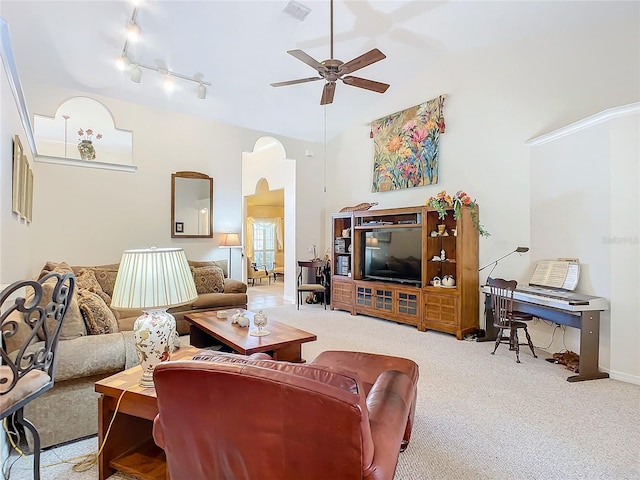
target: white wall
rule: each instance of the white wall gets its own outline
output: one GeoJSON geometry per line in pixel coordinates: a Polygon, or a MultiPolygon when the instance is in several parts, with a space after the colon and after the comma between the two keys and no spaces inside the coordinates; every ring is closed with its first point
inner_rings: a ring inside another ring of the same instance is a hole
{"type": "MultiPolygon", "coordinates": [[[[0,262],[0,285],[9,284],[15,281],[29,278],[34,274],[31,267],[34,235],[34,229],[32,225],[28,224],[12,211],[12,178],[13,156],[13,141],[14,135],[18,135],[31,165],[33,167],[33,159],[27,141],[26,135],[22,126],[14,98],[3,65],[2,69],[0,89],[0,126],[0,262]]],[[[34,181],[36,187],[41,182],[37,177],[34,181]]]]}
{"type": "Polygon", "coordinates": [[[611,194],[612,199],[610,253],[611,257],[610,272],[612,294],[611,299],[611,330],[612,348],[610,354],[610,373],[621,380],[639,382],[640,376],[640,212],[640,144],[638,137],[640,130],[640,122],[638,114],[628,117],[612,120],[610,124],[611,194]]]}
{"type": "MultiPolygon", "coordinates": [[[[373,98],[371,110],[363,113],[362,121],[329,143],[327,211],[336,211],[345,206],[367,201],[380,203],[376,208],[417,205],[444,188],[450,193],[464,189],[480,204],[480,221],[492,235],[480,240],[480,265],[484,265],[520,246],[530,246],[532,237],[543,233],[532,231],[530,208],[531,170],[527,140],[611,107],[637,102],[640,98],[640,35],[636,18],[631,17],[618,24],[551,36],[543,36],[502,47],[461,54],[433,64],[414,80],[412,88],[394,91],[393,85],[381,99],[373,98]],[[446,132],[440,136],[440,156],[439,185],[392,192],[371,193],[372,141],[365,123],[441,95],[448,94],[444,107],[446,132]]],[[[578,214],[583,216],[585,228],[612,230],[607,223],[618,203],[595,205],[592,196],[588,202],[594,209],[585,209],[569,199],[544,206],[558,218],[578,214]]],[[[616,370],[634,377],[637,367],[637,357],[628,343],[604,335],[602,341],[604,351],[619,356],[616,370]]],[[[500,263],[493,275],[527,282],[532,270],[534,257],[526,254],[511,256],[500,263]]],[[[613,293],[606,280],[590,278],[594,294],[608,297],[613,293]]],[[[552,256],[571,256],[567,243],[556,243],[552,235],[548,247],[552,256]]],[[[599,265],[609,264],[608,252],[591,241],[599,265]]],[[[580,180],[583,174],[581,164],[576,164],[569,178],[558,178],[557,182],[580,180]]],[[[570,234],[582,252],[588,249],[582,231],[570,234]]],[[[607,192],[610,172],[607,165],[602,174],[602,188],[607,192]]],[[[629,279],[625,272],[621,272],[620,283],[629,279]]],[[[480,281],[484,283],[487,272],[481,272],[480,281]]],[[[594,182],[588,174],[583,181],[594,182]]]]}
{"type": "MultiPolygon", "coordinates": [[[[29,227],[35,238],[33,246],[7,232],[17,247],[25,249],[24,255],[11,256],[17,261],[28,264],[21,269],[30,274],[38,271],[47,260],[62,261],[78,265],[119,262],[123,249],[148,247],[152,245],[183,247],[189,259],[228,259],[228,250],[218,248],[219,233],[242,230],[241,169],[242,152],[252,150],[254,142],[264,133],[230,126],[198,117],[164,111],[103,97],[95,97],[112,111],[117,127],[133,131],[133,157],[137,172],[133,173],[34,162],[35,179],[33,225],[29,227]],[[180,170],[200,171],[214,177],[214,239],[172,239],[170,220],[170,174],[180,170]]],[[[30,111],[50,116],[64,99],[84,93],[50,86],[23,84],[30,111]]],[[[304,158],[305,149],[317,149],[317,144],[279,137],[292,157],[304,158]]],[[[234,278],[242,278],[242,268],[237,258],[232,264],[234,278]]],[[[309,166],[308,162],[297,162],[302,175],[309,166]]],[[[3,209],[3,236],[7,209],[3,209]]],[[[321,223],[321,216],[308,220],[321,223]]],[[[9,160],[3,157],[3,169],[9,160]]],[[[7,137],[15,130],[7,129],[7,137]]]]}
{"type": "MultiPolygon", "coordinates": [[[[640,288],[638,262],[638,211],[621,200],[635,198],[637,193],[640,132],[639,126],[640,104],[634,106],[612,109],[548,134],[532,141],[531,170],[531,223],[532,227],[531,256],[533,261],[559,257],[574,257],[580,259],[581,271],[577,292],[609,298],[610,310],[601,313],[600,344],[600,366],[614,377],[640,383],[640,318],[638,312],[640,288]]],[[[566,334],[557,335],[552,343],[551,326],[543,322],[531,328],[534,344],[550,344],[549,351],[573,350],[579,353],[579,331],[568,328],[566,334]]]]}

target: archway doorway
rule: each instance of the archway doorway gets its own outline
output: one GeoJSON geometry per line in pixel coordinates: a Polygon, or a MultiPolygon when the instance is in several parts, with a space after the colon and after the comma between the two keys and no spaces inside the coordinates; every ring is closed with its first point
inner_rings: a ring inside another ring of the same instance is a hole
{"type": "MultiPolygon", "coordinates": [[[[273,202],[281,195],[283,200],[282,235],[282,248],[284,259],[284,299],[290,301],[295,300],[296,258],[296,201],[296,161],[286,158],[286,153],[281,143],[272,137],[262,137],[256,141],[252,152],[242,152],[243,234],[243,241],[245,245],[248,238],[247,223],[249,210],[257,211],[252,204],[256,197],[262,198],[261,202],[273,202]]],[[[246,256],[244,262],[243,277],[246,281],[247,269],[246,256]]]]}

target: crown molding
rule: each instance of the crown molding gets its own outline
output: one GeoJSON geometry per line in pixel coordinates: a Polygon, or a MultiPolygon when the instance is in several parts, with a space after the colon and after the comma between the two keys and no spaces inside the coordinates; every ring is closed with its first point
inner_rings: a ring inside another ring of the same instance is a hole
{"type": "Polygon", "coordinates": [[[525,143],[529,146],[538,146],[587,128],[600,123],[636,113],[640,113],[640,102],[633,103],[608,109],[553,131],[531,139],[525,143]]]}

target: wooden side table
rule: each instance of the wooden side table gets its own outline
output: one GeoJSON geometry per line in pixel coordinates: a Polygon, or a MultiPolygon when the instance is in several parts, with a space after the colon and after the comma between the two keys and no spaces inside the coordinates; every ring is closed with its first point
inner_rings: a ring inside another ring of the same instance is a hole
{"type": "MultiPolygon", "coordinates": [[[[102,451],[98,459],[99,479],[104,480],[117,470],[132,475],[143,480],[163,480],[167,478],[166,458],[163,450],[154,443],[152,435],[153,421],[158,412],[155,388],[144,388],[137,385],[143,371],[139,365],[96,382],[95,391],[101,394],[98,407],[98,441],[101,446],[106,436],[107,438],[102,451]],[[107,436],[107,431],[114,415],[115,419],[107,436]],[[116,407],[123,392],[122,398],[116,412],[116,407]]],[[[170,356],[172,360],[190,359],[202,350],[191,347],[183,347],[170,356]]]]}

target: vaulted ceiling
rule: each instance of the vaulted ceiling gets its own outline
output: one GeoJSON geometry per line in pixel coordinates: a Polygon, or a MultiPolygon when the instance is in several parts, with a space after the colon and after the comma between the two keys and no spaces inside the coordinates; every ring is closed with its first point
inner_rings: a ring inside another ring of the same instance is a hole
{"type": "MultiPolygon", "coordinates": [[[[196,98],[197,83],[176,79],[176,90],[169,94],[161,88],[161,75],[144,69],[140,84],[131,81],[129,72],[116,70],[115,63],[125,43],[125,27],[134,7],[130,1],[75,1],[1,0],[0,15],[8,22],[18,69],[25,86],[42,83],[214,119],[229,124],[312,141],[333,137],[349,125],[363,124],[390,112],[378,109],[380,94],[338,83],[333,105],[320,107],[322,81],[275,88],[270,83],[314,76],[314,70],[285,52],[300,48],[319,61],[329,58],[329,0],[299,0],[311,11],[302,22],[283,11],[289,2],[278,0],[246,1],[208,1],[146,0],[138,7],[137,22],[142,31],[141,41],[129,47],[129,54],[139,63],[164,67],[189,77],[201,74],[211,85],[204,100],[196,98]]],[[[615,21],[630,13],[633,2],[530,1],[335,1],[335,57],[345,62],[375,47],[388,57],[357,72],[359,76],[392,85],[384,96],[401,90],[411,78],[448,55],[615,21]]]]}

